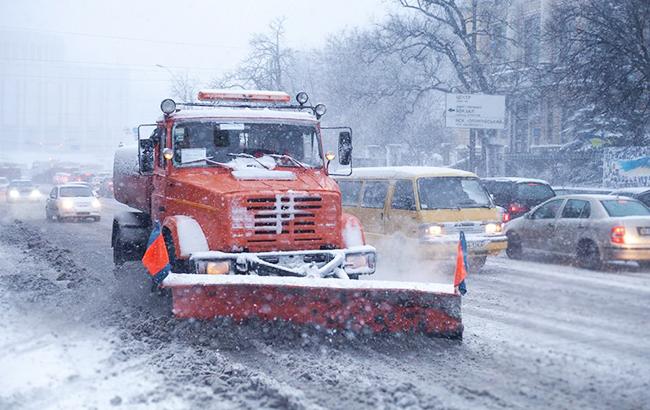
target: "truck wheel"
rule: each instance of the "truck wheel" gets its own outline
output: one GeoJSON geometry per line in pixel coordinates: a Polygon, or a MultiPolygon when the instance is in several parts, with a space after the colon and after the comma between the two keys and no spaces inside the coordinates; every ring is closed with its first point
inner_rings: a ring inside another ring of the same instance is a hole
{"type": "Polygon", "coordinates": [[[115,234],[113,245],[113,263],[117,266],[121,266],[126,262],[124,244],[121,238],[120,230],[118,229],[115,234]]]}
{"type": "Polygon", "coordinates": [[[189,261],[182,259],[176,259],[176,253],[174,243],[170,231],[164,228],[163,233],[164,240],[167,248],[170,264],[172,272],[177,273],[185,273],[189,272],[189,261]]]}

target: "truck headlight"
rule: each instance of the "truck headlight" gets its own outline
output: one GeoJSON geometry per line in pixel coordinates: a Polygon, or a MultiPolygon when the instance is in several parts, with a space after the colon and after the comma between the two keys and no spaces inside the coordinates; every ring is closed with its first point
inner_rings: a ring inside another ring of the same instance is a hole
{"type": "Polygon", "coordinates": [[[65,210],[70,210],[74,208],[74,204],[73,200],[69,199],[63,199],[61,202],[61,207],[65,210]]]}
{"type": "Polygon", "coordinates": [[[230,261],[197,261],[196,265],[197,267],[197,273],[201,274],[216,275],[225,275],[230,273],[230,261]]]}
{"type": "Polygon", "coordinates": [[[502,231],[502,224],[500,223],[489,223],[485,225],[485,233],[491,235],[489,234],[494,234],[501,233],[502,231]]]}
{"type": "Polygon", "coordinates": [[[20,197],[20,194],[18,190],[13,189],[9,191],[9,197],[13,199],[16,199],[20,197]]]}

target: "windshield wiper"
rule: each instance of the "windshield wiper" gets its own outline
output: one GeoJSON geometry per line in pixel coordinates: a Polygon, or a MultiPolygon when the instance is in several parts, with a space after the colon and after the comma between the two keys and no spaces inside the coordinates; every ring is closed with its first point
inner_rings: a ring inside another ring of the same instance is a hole
{"type": "Polygon", "coordinates": [[[218,166],[223,167],[229,169],[233,169],[230,165],[212,160],[213,157],[204,157],[206,158],[201,158],[189,161],[181,162],[181,165],[189,164],[204,161],[209,164],[218,166]]]}
{"type": "Polygon", "coordinates": [[[280,159],[284,158],[289,160],[300,167],[307,169],[308,167],[304,164],[291,156],[286,154],[270,154],[271,157],[275,159],[280,159]]]}
{"type": "Polygon", "coordinates": [[[245,158],[252,159],[267,170],[268,170],[272,169],[270,168],[260,161],[254,156],[250,154],[244,153],[229,153],[226,155],[239,158],[245,158]]]}

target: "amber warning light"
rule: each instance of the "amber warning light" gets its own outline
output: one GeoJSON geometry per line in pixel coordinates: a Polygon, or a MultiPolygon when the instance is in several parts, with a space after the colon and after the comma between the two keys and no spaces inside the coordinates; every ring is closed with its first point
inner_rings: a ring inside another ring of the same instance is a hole
{"type": "Polygon", "coordinates": [[[198,100],[203,101],[253,102],[285,103],[289,103],[291,99],[290,95],[284,92],[272,91],[240,90],[201,90],[198,94],[198,100]]]}

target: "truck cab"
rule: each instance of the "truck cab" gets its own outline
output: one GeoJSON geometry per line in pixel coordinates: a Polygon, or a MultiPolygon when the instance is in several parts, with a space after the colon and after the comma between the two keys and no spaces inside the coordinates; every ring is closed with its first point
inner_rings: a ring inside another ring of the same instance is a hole
{"type": "MultiPolygon", "coordinates": [[[[249,274],[283,276],[356,277],[375,272],[375,249],[366,245],[361,225],[355,217],[342,212],[340,191],[328,171],[329,163],[336,155],[324,152],[319,118],[325,113],[324,105],[308,106],[305,93],[298,94],[298,104],[291,104],[289,95],[281,92],[216,90],[199,92],[199,103],[178,104],[167,99],[160,105],[164,115],[154,124],[150,138],[140,138],[137,148],[125,147],[117,151],[114,168],[114,191],[117,200],[140,211],[119,215],[114,219],[112,241],[115,264],[141,258],[153,227],[160,224],[173,271],[191,274],[249,274]]],[[[351,163],[351,129],[339,132],[339,162],[345,166],[351,163]]]]}

